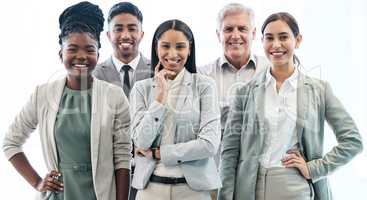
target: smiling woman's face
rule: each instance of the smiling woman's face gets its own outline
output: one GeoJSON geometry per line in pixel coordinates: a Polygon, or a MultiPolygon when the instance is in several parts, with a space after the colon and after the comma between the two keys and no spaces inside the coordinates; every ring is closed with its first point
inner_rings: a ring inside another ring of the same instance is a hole
{"type": "Polygon", "coordinates": [[[177,75],[183,68],[188,58],[190,51],[190,44],[187,38],[183,32],[171,29],[162,34],[162,35],[158,41],[157,49],[157,53],[159,60],[165,69],[176,72],[177,75]]]}
{"type": "Polygon", "coordinates": [[[84,76],[90,76],[95,67],[97,63],[98,57],[98,45],[96,40],[91,37],[88,33],[72,33],[62,42],[62,48],[60,52],[60,58],[64,65],[67,71],[68,78],[73,80],[80,79],[84,76]]]}
{"type": "Polygon", "coordinates": [[[264,30],[262,41],[264,50],[266,55],[271,62],[273,66],[277,67],[278,66],[293,66],[293,60],[294,52],[299,46],[302,38],[300,34],[295,37],[287,23],[281,20],[277,20],[268,24],[264,30]]]}

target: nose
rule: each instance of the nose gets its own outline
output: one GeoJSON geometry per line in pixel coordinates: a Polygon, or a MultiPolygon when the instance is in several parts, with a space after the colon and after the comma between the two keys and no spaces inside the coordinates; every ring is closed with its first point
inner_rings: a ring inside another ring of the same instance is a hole
{"type": "Polygon", "coordinates": [[[123,39],[129,39],[130,35],[128,31],[129,30],[124,30],[123,32],[122,30],[121,37],[123,39]]]}
{"type": "Polygon", "coordinates": [[[87,58],[87,52],[83,51],[84,50],[79,50],[76,55],[76,59],[80,61],[85,61],[87,58]]]}
{"type": "Polygon", "coordinates": [[[275,48],[277,48],[281,46],[281,42],[277,39],[274,39],[272,46],[275,48]]]}
{"type": "Polygon", "coordinates": [[[232,34],[232,38],[236,38],[236,39],[240,38],[240,32],[237,27],[235,29],[234,27],[232,34]]]}
{"type": "Polygon", "coordinates": [[[170,48],[168,52],[168,58],[176,58],[177,54],[177,50],[174,48],[170,48]]]}

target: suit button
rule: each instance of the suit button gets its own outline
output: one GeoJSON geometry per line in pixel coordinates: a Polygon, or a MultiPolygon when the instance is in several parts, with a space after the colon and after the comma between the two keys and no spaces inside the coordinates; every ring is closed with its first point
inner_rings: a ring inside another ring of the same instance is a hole
{"type": "Polygon", "coordinates": [[[159,120],[157,117],[153,119],[156,121],[157,123],[159,120]]]}
{"type": "Polygon", "coordinates": [[[178,163],[182,163],[182,161],[180,160],[177,161],[178,163]]]}

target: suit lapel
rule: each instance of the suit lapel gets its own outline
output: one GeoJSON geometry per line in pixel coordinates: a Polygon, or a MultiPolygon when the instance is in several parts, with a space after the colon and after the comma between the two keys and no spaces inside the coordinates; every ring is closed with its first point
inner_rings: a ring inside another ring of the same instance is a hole
{"type": "Polygon", "coordinates": [[[100,86],[100,81],[96,79],[95,78],[93,83],[92,98],[91,119],[91,148],[92,170],[93,174],[95,177],[97,167],[98,159],[98,155],[100,143],[100,119],[100,115],[103,109],[102,109],[97,105],[102,105],[104,100],[103,98],[104,98],[108,97],[102,91],[101,84],[100,86]]]}
{"type": "Polygon", "coordinates": [[[178,111],[182,111],[184,108],[185,110],[185,106],[188,102],[192,102],[193,104],[193,91],[192,87],[193,81],[193,77],[194,75],[184,69],[182,70],[185,70],[181,88],[179,92],[179,95],[177,99],[176,106],[176,110],[178,111]]]}
{"type": "Polygon", "coordinates": [[[135,70],[133,81],[133,84],[137,81],[146,79],[151,77],[152,73],[150,66],[147,62],[147,60],[141,55],[139,62],[135,70]]]}
{"type": "MultiPolygon", "coordinates": [[[[253,91],[254,103],[255,107],[256,117],[258,121],[259,127],[259,134],[262,135],[264,134],[264,130],[265,126],[264,127],[265,117],[265,108],[264,110],[265,104],[265,79],[266,73],[263,73],[263,77],[260,78],[255,85],[253,91]]],[[[251,93],[250,96],[247,98],[251,98],[251,93]]]]}
{"type": "Polygon", "coordinates": [[[48,109],[49,114],[47,119],[48,123],[47,132],[46,131],[47,136],[47,140],[49,141],[51,145],[51,149],[53,157],[52,159],[53,159],[52,163],[54,164],[54,169],[58,169],[58,158],[56,146],[54,128],[58,111],[59,111],[59,107],[61,99],[64,89],[66,81],[66,77],[62,79],[57,81],[54,84],[50,84],[47,88],[47,94],[48,109]]]}
{"type": "Polygon", "coordinates": [[[296,123],[297,139],[300,145],[301,151],[302,152],[303,152],[302,141],[303,132],[304,132],[305,121],[307,118],[307,110],[309,103],[309,96],[310,90],[308,81],[307,81],[305,76],[301,72],[299,75],[297,90],[297,119],[296,123]]]}
{"type": "Polygon", "coordinates": [[[112,58],[112,56],[102,65],[105,76],[107,82],[112,83],[120,87],[122,87],[122,81],[120,76],[120,72],[118,71],[113,63],[112,58]]]}

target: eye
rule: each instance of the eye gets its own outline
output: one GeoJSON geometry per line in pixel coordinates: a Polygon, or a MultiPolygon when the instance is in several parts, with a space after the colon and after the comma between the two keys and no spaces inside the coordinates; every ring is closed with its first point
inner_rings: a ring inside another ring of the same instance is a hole
{"type": "Polygon", "coordinates": [[[182,44],[177,44],[176,47],[178,49],[185,49],[187,46],[188,45],[182,44]]]}
{"type": "Polygon", "coordinates": [[[137,28],[135,27],[129,27],[128,30],[130,32],[136,32],[137,30],[137,28]]]}
{"type": "Polygon", "coordinates": [[[265,36],[265,41],[269,41],[267,42],[272,41],[273,41],[274,38],[271,36],[265,36]]]}
{"type": "Polygon", "coordinates": [[[123,28],[121,27],[116,27],[112,30],[115,32],[122,32],[123,30],[123,28]]]}
{"type": "Polygon", "coordinates": [[[233,31],[233,27],[226,27],[222,30],[224,31],[222,32],[229,33],[233,31]]]}
{"type": "Polygon", "coordinates": [[[87,50],[88,53],[92,54],[96,53],[96,49],[93,47],[89,48],[87,50]]]}
{"type": "Polygon", "coordinates": [[[245,32],[243,33],[248,32],[248,28],[244,26],[243,27],[239,27],[238,30],[241,32],[245,32]]]}
{"type": "Polygon", "coordinates": [[[73,47],[69,47],[65,50],[69,53],[73,53],[77,52],[77,48],[73,47]]]}
{"type": "Polygon", "coordinates": [[[170,47],[170,45],[168,44],[161,44],[160,47],[164,49],[169,49],[170,47]]]}
{"type": "Polygon", "coordinates": [[[278,38],[282,41],[286,41],[288,38],[288,36],[287,35],[283,35],[278,38]]]}

